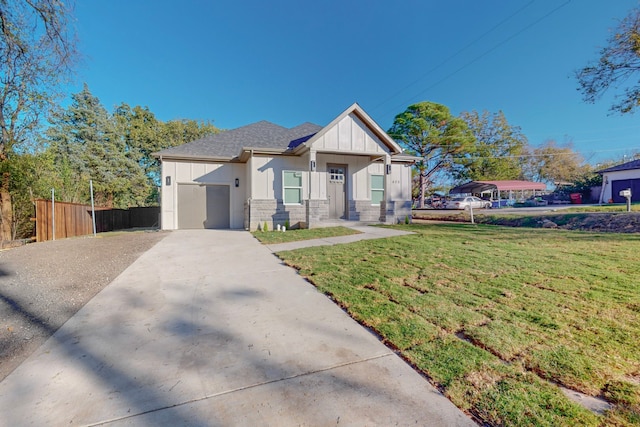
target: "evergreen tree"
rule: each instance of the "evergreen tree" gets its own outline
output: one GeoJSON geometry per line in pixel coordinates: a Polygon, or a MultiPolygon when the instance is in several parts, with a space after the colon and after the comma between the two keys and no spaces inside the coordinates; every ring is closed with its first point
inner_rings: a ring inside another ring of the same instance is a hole
{"type": "Polygon", "coordinates": [[[98,205],[110,207],[124,208],[132,206],[144,206],[147,194],[147,180],[137,161],[137,153],[128,150],[124,139],[119,135],[116,123],[100,102],[98,98],[92,95],[86,84],[80,93],[72,95],[72,104],[66,109],[55,114],[51,121],[52,127],[48,129],[47,134],[55,164],[61,167],[63,186],[59,191],[63,200],[88,202],[89,198],[89,180],[93,180],[95,200],[98,205]],[[87,189],[79,192],[78,187],[87,189]]]}

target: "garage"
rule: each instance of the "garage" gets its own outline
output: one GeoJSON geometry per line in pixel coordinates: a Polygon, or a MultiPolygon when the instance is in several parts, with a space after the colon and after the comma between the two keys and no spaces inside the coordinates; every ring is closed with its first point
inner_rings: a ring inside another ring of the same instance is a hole
{"type": "Polygon", "coordinates": [[[230,228],[230,187],[227,185],[209,185],[187,184],[180,184],[177,191],[178,207],[178,229],[226,229],[230,228]]]}
{"type": "Polygon", "coordinates": [[[622,180],[612,180],[612,198],[614,203],[626,203],[626,198],[619,195],[620,191],[628,189],[631,189],[632,197],[632,202],[640,201],[640,179],[626,179],[622,180]]]}
{"type": "Polygon", "coordinates": [[[640,159],[630,161],[596,172],[602,175],[602,186],[599,203],[626,203],[626,199],[618,194],[623,190],[631,189],[632,195],[632,202],[640,202],[640,159]]]}

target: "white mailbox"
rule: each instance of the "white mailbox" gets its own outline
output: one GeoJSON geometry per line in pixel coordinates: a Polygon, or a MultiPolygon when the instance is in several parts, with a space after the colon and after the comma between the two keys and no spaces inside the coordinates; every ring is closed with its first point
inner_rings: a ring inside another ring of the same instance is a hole
{"type": "Polygon", "coordinates": [[[631,189],[620,190],[619,195],[622,197],[629,198],[633,195],[631,193],[631,189]]]}

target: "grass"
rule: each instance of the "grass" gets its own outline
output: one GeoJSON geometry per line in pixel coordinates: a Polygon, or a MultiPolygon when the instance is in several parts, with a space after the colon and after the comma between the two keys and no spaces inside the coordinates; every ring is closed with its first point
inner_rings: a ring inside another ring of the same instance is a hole
{"type": "Polygon", "coordinates": [[[324,238],[343,236],[361,233],[359,231],[345,227],[339,226],[337,227],[331,227],[308,229],[287,230],[286,232],[272,231],[256,231],[252,233],[262,244],[276,244],[297,241],[324,238]]]}
{"type": "MultiPolygon", "coordinates": [[[[604,212],[608,213],[619,212],[626,212],[627,208],[626,204],[609,204],[605,205],[584,207],[575,207],[564,209],[562,211],[569,212],[604,212]]],[[[640,203],[631,203],[631,211],[636,212],[640,212],[640,203]]]]}
{"type": "Polygon", "coordinates": [[[517,228],[462,224],[396,226],[417,233],[413,235],[336,246],[311,248],[279,253],[282,258],[348,311],[356,320],[376,330],[387,344],[397,349],[458,406],[489,425],[640,425],[640,260],[640,236],[617,234],[517,228]],[[595,414],[567,399],[556,384],[591,395],[604,397],[614,406],[603,415],[595,414]]]}

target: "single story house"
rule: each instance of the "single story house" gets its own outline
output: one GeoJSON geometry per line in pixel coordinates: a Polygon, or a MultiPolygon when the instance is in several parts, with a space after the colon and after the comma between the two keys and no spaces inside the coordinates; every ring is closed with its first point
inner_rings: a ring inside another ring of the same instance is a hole
{"type": "Polygon", "coordinates": [[[630,188],[632,193],[632,202],[640,201],[640,160],[634,160],[622,164],[598,171],[602,175],[603,180],[599,203],[626,203],[626,198],[619,195],[620,191],[630,188]]]}
{"type": "Polygon", "coordinates": [[[356,102],[324,127],[309,122],[289,129],[264,120],[155,153],[162,165],[161,212],[162,229],[226,228],[255,230],[266,222],[270,230],[287,222],[290,227],[314,227],[325,221],[340,220],[396,223],[411,215],[411,167],[417,158],[403,153],[401,148],[356,102]]]}

